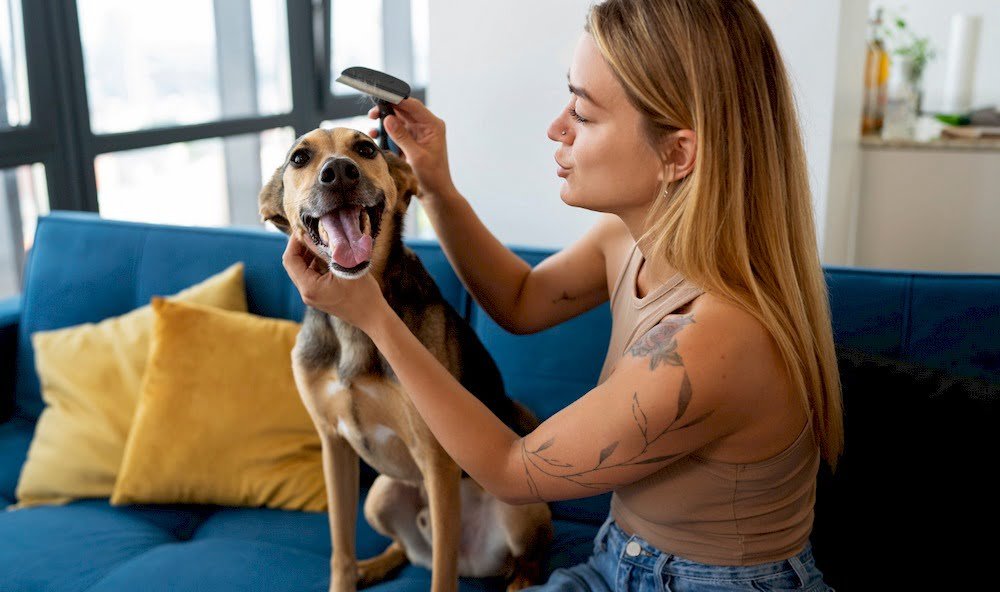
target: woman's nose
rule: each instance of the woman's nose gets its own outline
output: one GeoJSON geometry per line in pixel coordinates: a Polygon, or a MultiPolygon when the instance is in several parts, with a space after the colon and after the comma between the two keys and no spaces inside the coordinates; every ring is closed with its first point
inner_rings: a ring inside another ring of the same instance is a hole
{"type": "Polygon", "coordinates": [[[572,135],[572,131],[565,118],[564,113],[561,113],[550,125],[548,131],[548,137],[552,140],[559,142],[569,142],[572,135]]]}

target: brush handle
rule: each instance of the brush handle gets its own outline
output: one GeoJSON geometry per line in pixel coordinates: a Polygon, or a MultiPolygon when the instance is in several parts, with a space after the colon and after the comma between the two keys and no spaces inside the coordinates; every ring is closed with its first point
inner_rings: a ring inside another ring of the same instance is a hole
{"type": "Polygon", "coordinates": [[[386,116],[394,113],[392,103],[377,98],[377,103],[379,107],[379,119],[380,123],[379,134],[379,144],[381,149],[387,149],[400,156],[401,150],[399,147],[389,136],[385,129],[384,120],[386,116]]]}

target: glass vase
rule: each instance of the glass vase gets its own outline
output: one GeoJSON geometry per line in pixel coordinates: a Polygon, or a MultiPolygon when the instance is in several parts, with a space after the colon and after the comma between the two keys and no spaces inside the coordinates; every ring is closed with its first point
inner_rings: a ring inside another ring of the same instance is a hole
{"type": "Polygon", "coordinates": [[[890,78],[885,118],[881,134],[883,139],[914,139],[917,123],[920,113],[922,99],[921,82],[921,72],[916,62],[908,56],[893,56],[890,68],[890,78]]]}

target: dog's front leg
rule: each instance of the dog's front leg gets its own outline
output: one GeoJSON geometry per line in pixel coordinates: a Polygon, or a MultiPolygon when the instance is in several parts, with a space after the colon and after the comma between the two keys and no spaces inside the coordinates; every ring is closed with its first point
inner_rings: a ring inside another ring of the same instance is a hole
{"type": "Polygon", "coordinates": [[[435,457],[423,467],[425,484],[430,512],[433,562],[431,592],[456,592],[458,588],[458,557],[462,531],[461,516],[461,495],[460,490],[461,468],[440,448],[435,457]]]}
{"type": "Polygon", "coordinates": [[[359,457],[346,439],[335,434],[321,433],[322,450],[328,505],[328,510],[332,549],[329,592],[355,592],[357,584],[357,561],[355,545],[357,515],[359,496],[359,457]]]}

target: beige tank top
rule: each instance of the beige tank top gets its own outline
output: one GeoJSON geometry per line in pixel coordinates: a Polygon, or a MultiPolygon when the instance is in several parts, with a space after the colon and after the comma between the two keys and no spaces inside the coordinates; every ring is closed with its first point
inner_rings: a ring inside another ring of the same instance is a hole
{"type": "MultiPolygon", "coordinates": [[[[655,547],[693,561],[715,565],[745,565],[782,560],[801,552],[809,537],[813,526],[816,480],[820,457],[810,418],[797,438],[789,447],[772,458],[753,463],[729,463],[712,460],[693,453],[636,482],[617,488],[612,494],[610,512],[617,524],[627,533],[639,535],[655,547]]],[[[598,382],[603,383],[633,341],[673,311],[688,303],[705,291],[678,273],[642,298],[636,296],[636,278],[643,256],[636,243],[626,258],[611,294],[612,330],[608,352],[598,382]]]]}

